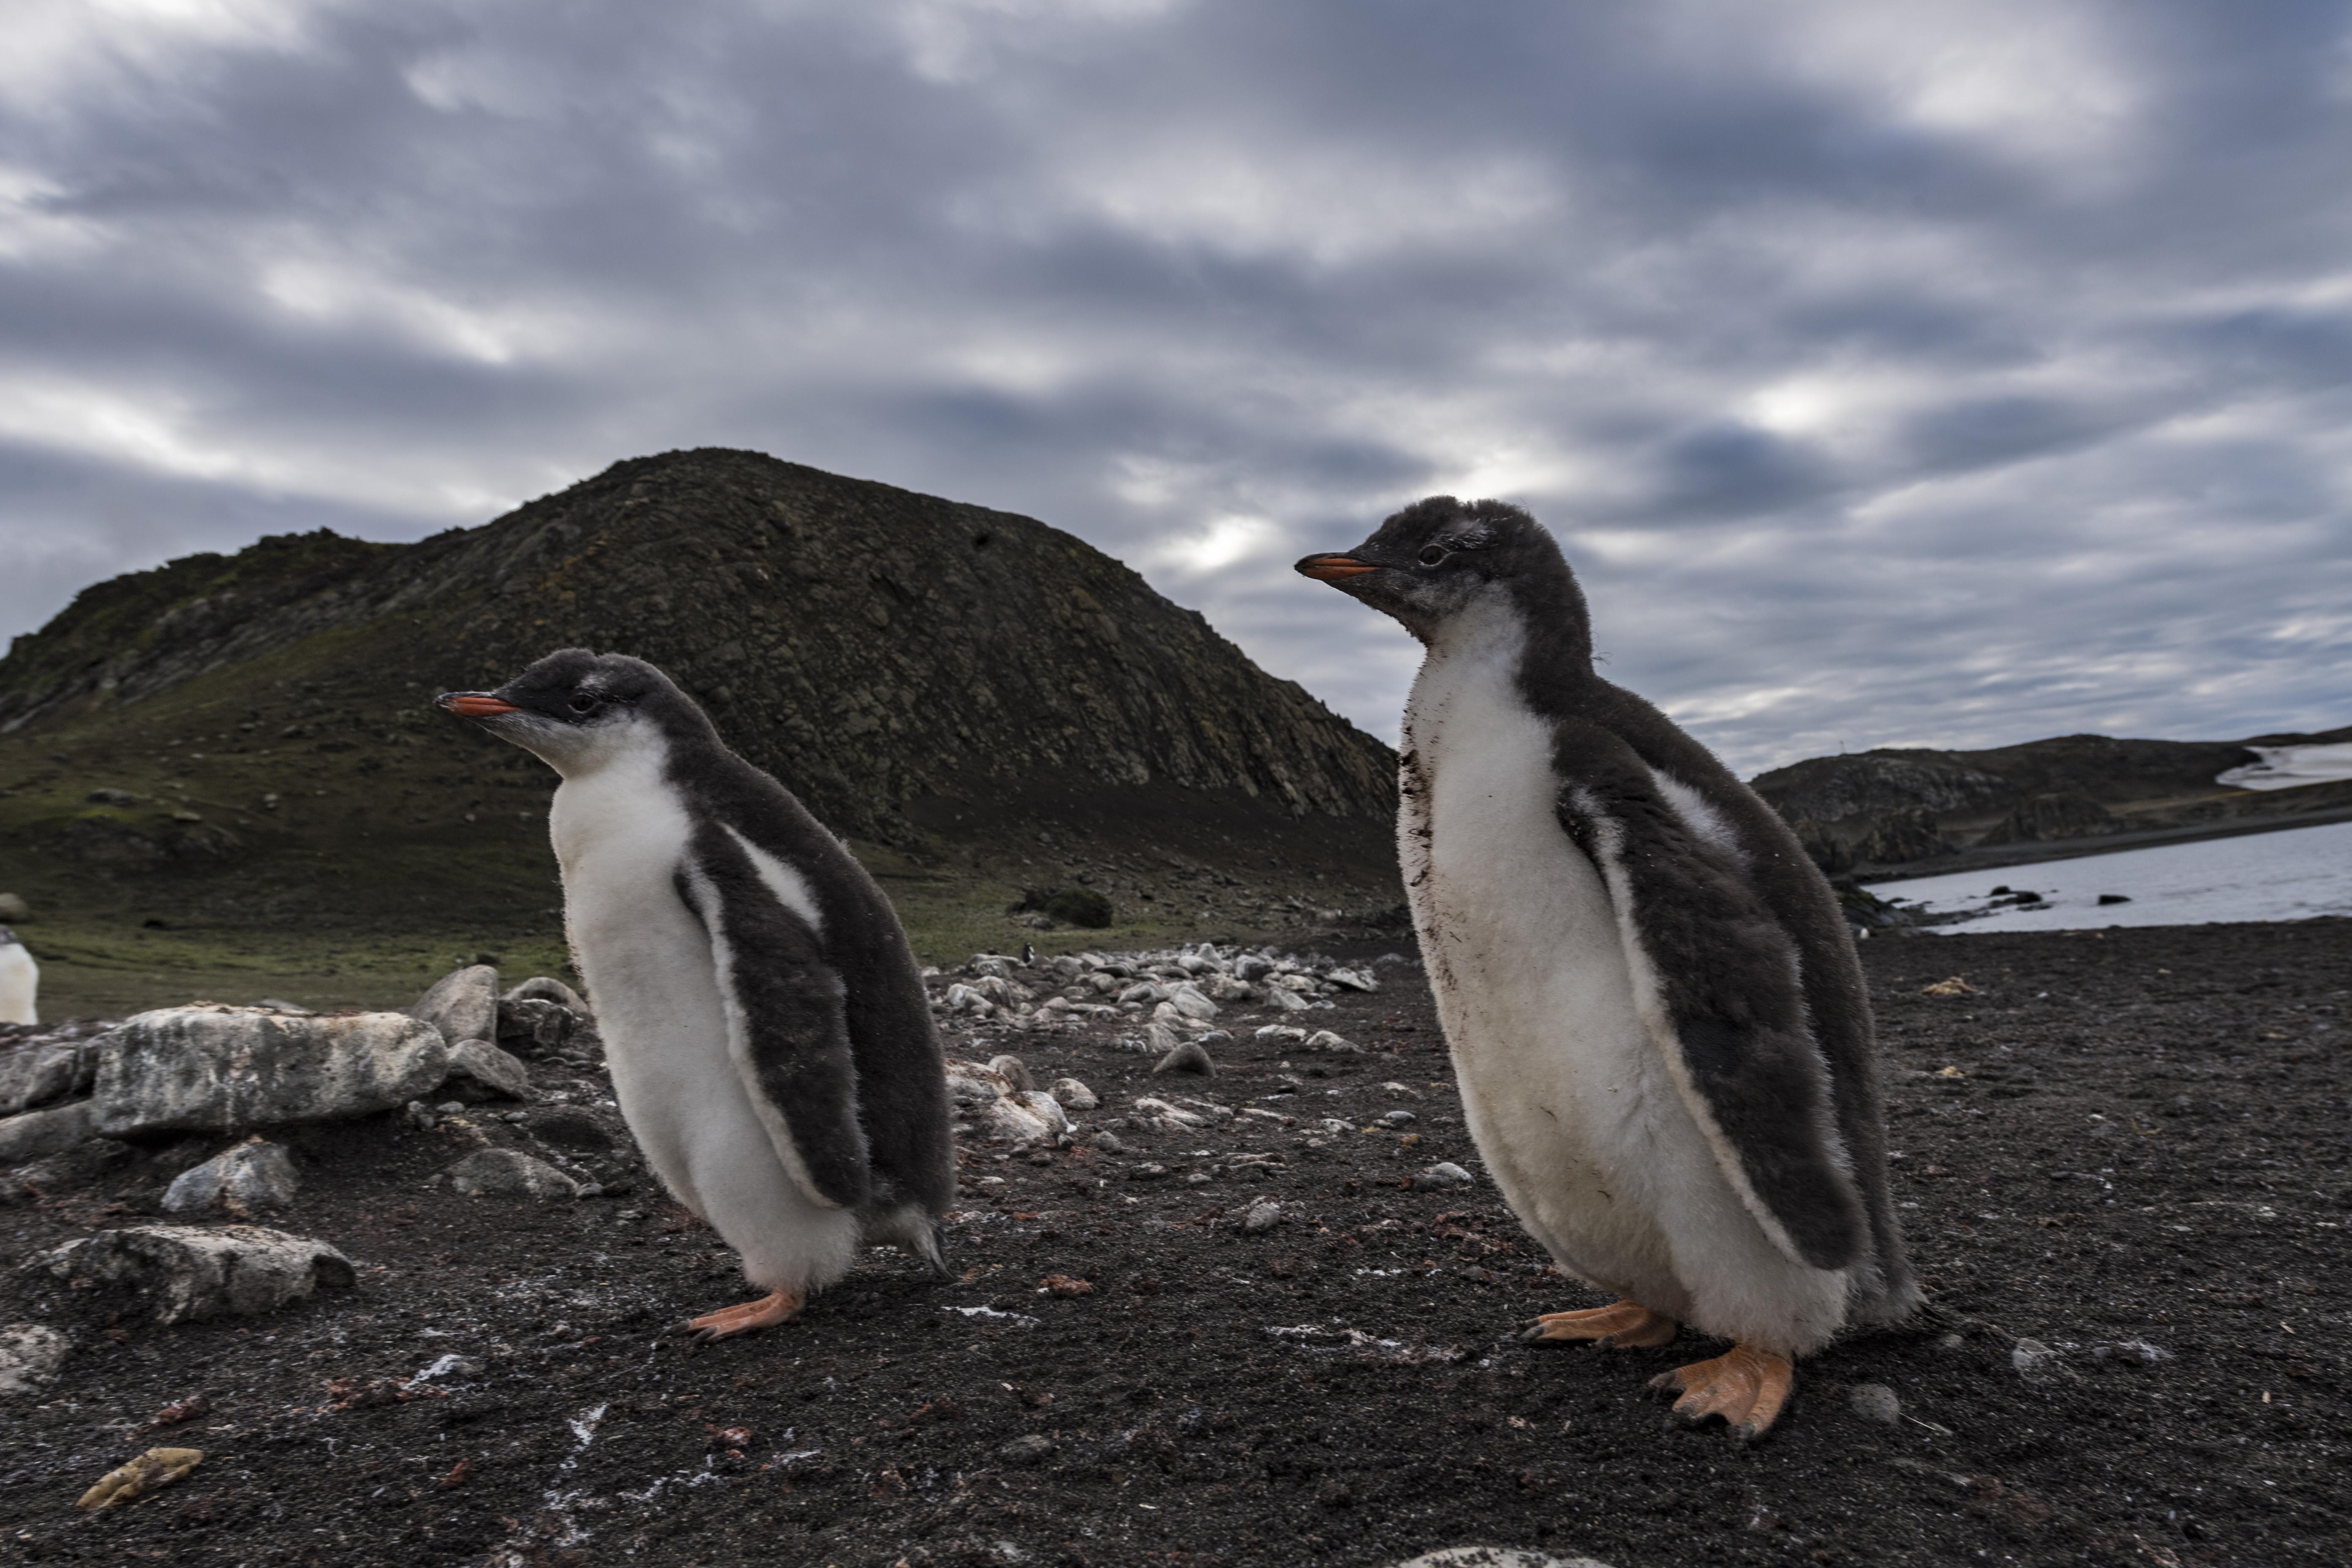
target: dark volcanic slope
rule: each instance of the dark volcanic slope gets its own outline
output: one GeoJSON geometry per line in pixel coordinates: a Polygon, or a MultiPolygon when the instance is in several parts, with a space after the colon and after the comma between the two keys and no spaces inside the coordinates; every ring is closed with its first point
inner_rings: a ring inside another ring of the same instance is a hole
{"type": "Polygon", "coordinates": [[[313,535],[268,540],[231,559],[203,555],[97,586],[0,661],[0,724],[10,731],[129,708],[195,678],[310,643],[365,683],[341,695],[359,708],[411,705],[423,689],[496,682],[548,649],[575,643],[650,658],[705,700],[738,746],[796,791],[837,830],[888,839],[905,805],[928,797],[991,797],[1009,787],[1175,786],[1236,793],[1292,813],[1380,818],[1393,807],[1393,763],[1385,747],[1331,714],[1297,685],[1268,679],[1195,614],[1172,605],[1126,566],[1069,535],[1028,519],[831,475],[749,452],[709,449],[632,460],[486,525],[398,548],[313,535]]]}
{"type": "MultiPolygon", "coordinates": [[[[1885,1029],[1895,1194],[1928,1290],[1968,1321],[1854,1339],[1806,1363],[1796,1405],[1762,1446],[1670,1428],[1644,1382],[1720,1346],[1692,1338],[1658,1351],[1537,1350],[1515,1337],[1533,1312],[1600,1303],[1545,1269],[1489,1186],[1430,1191],[1411,1178],[1433,1159],[1475,1163],[1417,971],[1383,963],[1383,991],[1316,1017],[1392,1058],[1295,1056],[1289,1074],[1237,1016],[1218,1079],[1170,1080],[1097,1031],[1003,1037],[1040,1079],[1073,1073],[1102,1095],[1098,1129],[1143,1095],[1207,1096],[1244,1112],[1224,1126],[1025,1157],[979,1143],[966,1149],[947,1284],[878,1253],[793,1326],[692,1353],[659,1325],[741,1293],[724,1250],[639,1190],[544,1206],[458,1197],[425,1182],[469,1147],[452,1123],[419,1132],[395,1113],[297,1139],[304,1191],[279,1225],[348,1249],[361,1283],[268,1318],[157,1329],[122,1300],[25,1270],[0,1272],[0,1320],[54,1323],[77,1347],[54,1388],[0,1405],[0,1534],[14,1563],[837,1565],[841,1568],[1380,1568],[1438,1546],[1510,1543],[1638,1568],[1717,1563],[2117,1568],[2337,1568],[2352,1538],[2346,1352],[2352,1189],[2343,1154],[2352,921],[1870,941],[1863,953],[1885,1029]],[[205,1465],[180,1486],[110,1514],[74,1514],[80,1489],[152,1443],[202,1447],[205,1465]],[[1875,1384],[1901,1402],[1893,1426],[1856,1414],[1853,1390],[1875,1384]],[[2020,1337],[2058,1352],[2030,1379],[2012,1360],[2020,1337]],[[158,1430],[144,1423],[200,1394],[207,1413],[158,1430]],[[1254,1235],[1235,1221],[1265,1198],[1282,1218],[1254,1235]],[[404,1403],[394,1384],[438,1363],[445,1372],[404,1403]],[[1976,994],[1919,994],[1958,971],[1976,994]]],[[[63,1163],[24,1206],[0,1211],[1,1247],[20,1258],[152,1211],[165,1181],[226,1139],[63,1163]]],[[[485,1135],[584,1148],[604,1092],[539,1067],[546,1100],[485,1135]]]]}

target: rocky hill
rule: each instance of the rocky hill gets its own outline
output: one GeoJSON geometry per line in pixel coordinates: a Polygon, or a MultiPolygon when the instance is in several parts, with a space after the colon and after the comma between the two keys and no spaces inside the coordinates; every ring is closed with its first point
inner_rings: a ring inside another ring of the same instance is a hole
{"type": "Polygon", "coordinates": [[[2175,742],[2074,735],[1976,752],[1894,748],[1811,759],[1761,774],[1750,783],[1797,830],[1818,863],[1835,872],[1872,873],[1899,867],[1906,876],[1968,865],[2023,861],[2097,843],[2103,847],[2352,816],[2352,783],[2319,783],[2294,788],[2257,790],[2222,786],[2217,776],[2257,760],[2250,748],[2324,744],[2352,740],[2352,727],[2316,734],[2264,735],[2230,742],[2175,742]]]}
{"type": "Polygon", "coordinates": [[[436,691],[495,685],[548,649],[576,644],[651,658],[706,702],[724,734],[921,900],[926,885],[977,878],[982,900],[1033,885],[1089,883],[1129,921],[1170,913],[1237,931],[1265,928],[1310,907],[1393,904],[1393,755],[1291,683],[1276,680],[1118,561],[1037,521],[832,475],[750,452],[709,449],[635,459],[483,525],[397,546],[313,533],[268,539],[233,556],[198,555],[96,585],[0,659],[0,829],[26,852],[6,875],[37,904],[196,922],[543,921],[552,892],[542,808],[553,778],[537,762],[430,710],[436,691]]]}

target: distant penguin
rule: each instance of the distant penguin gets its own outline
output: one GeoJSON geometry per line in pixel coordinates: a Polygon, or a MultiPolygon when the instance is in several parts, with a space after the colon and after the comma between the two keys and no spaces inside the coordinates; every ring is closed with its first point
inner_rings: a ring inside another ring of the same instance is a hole
{"type": "Polygon", "coordinates": [[[0,1023],[32,1025],[38,1024],[37,1006],[38,965],[9,928],[0,925],[0,1023]]]}
{"type": "Polygon", "coordinates": [[[1680,1322],[1734,1342],[1729,1353],[1664,1374],[1651,1385],[1680,1395],[1675,1412],[1690,1423],[1721,1415],[1743,1440],[1769,1428],[1793,1387],[1793,1363],[1850,1324],[1899,1320],[1919,1301],[1889,1201],[1871,1016],[1855,952],[1832,892],[1777,813],[1652,705],[1595,675],[1584,597],[1555,542],[1529,515],[1503,502],[1436,497],[1398,512],[1351,552],[1307,556],[1296,568],[1396,618],[1426,647],[1404,718],[1398,840],[1411,907],[1475,1143],[1507,1202],[1563,1270],[1621,1296],[1615,1306],[1538,1317],[1526,1337],[1644,1349],[1671,1342],[1680,1322]]]}
{"type": "Polygon", "coordinates": [[[911,950],[883,893],[845,848],[776,781],[728,750],[702,710],[655,667],[633,658],[567,648],[542,658],[494,692],[446,693],[436,705],[533,752],[562,775],[549,817],[564,887],[567,931],[598,1023],[621,1111],[663,1183],[734,1248],[762,1300],[692,1319],[687,1326],[707,1340],[783,1322],[849,1268],[861,1244],[894,1243],[944,1272],[938,1229],[955,1188],[941,1052],[911,950]]]}

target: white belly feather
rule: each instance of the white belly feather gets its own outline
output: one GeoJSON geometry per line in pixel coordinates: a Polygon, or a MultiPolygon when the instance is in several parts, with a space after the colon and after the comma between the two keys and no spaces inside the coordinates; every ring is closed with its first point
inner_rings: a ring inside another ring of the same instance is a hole
{"type": "Polygon", "coordinates": [[[1406,784],[1399,838],[1412,905],[1473,1136],[1500,1190],[1528,1230],[1567,1270],[1707,1331],[1801,1354],[1822,1342],[1843,1317],[1845,1277],[1795,1265],[1769,1243],[1726,1180],[1643,1025],[1616,913],[1600,875],[1557,823],[1550,728],[1517,698],[1515,678],[1521,641],[1516,623],[1497,617],[1433,651],[1417,679],[1405,719],[1406,784]]]}
{"type": "Polygon", "coordinates": [[[688,812],[661,775],[661,758],[650,748],[592,773],[565,778],[551,805],[551,831],[562,872],[568,936],[597,1018],[621,1111],[657,1175],[679,1200],[707,1221],[740,1254],[752,1284],[807,1293],[839,1277],[854,1258],[860,1226],[855,1214],[813,1203],[788,1172],[730,1052],[726,1013],[709,940],[677,891],[675,879],[692,830],[688,812]]]}

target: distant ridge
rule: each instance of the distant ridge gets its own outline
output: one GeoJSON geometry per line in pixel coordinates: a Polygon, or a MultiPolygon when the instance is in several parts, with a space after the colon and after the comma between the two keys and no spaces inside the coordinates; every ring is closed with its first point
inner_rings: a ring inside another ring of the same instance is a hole
{"type": "Polygon", "coordinates": [[[1750,783],[1794,827],[1817,863],[1834,872],[1865,874],[1897,867],[1916,875],[1944,865],[2027,861],[2056,848],[2129,844],[2265,826],[2293,826],[2352,816],[2352,782],[2257,791],[2221,785],[2218,774],[2257,760],[2252,748],[2319,744],[2352,740],[2349,728],[2313,734],[2264,735],[2228,742],[2170,742],[2078,734],[1975,752],[1891,748],[1807,760],[1760,774],[1750,783]]]}

